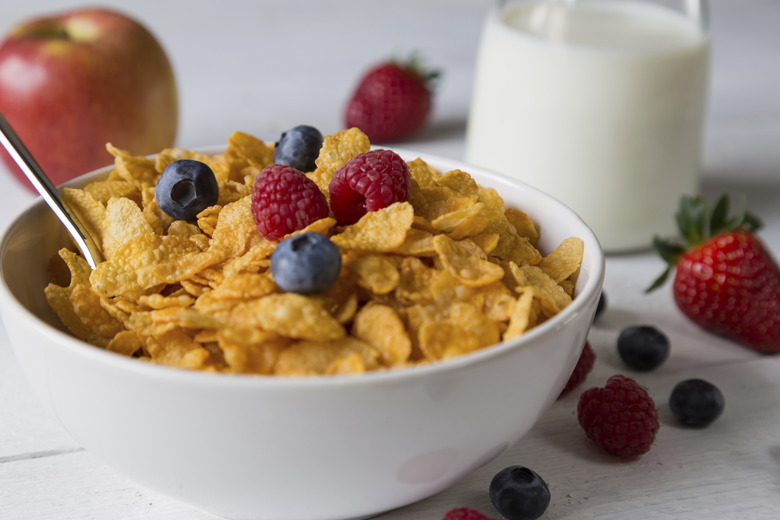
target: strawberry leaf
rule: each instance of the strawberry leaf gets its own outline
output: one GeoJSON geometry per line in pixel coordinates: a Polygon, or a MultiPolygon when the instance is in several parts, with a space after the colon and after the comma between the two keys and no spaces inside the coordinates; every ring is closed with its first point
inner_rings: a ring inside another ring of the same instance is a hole
{"type": "Polygon", "coordinates": [[[661,286],[665,282],[673,268],[676,264],[680,256],[684,253],[686,249],[684,245],[678,242],[669,241],[659,237],[655,237],[653,241],[653,245],[663,260],[667,263],[667,267],[664,271],[644,292],[648,293],[661,286]]]}
{"type": "Polygon", "coordinates": [[[728,194],[723,194],[714,205],[704,198],[699,196],[682,196],[675,214],[675,219],[681,235],[681,240],[675,241],[666,240],[656,237],[653,244],[657,252],[666,262],[668,266],[666,270],[645,292],[649,292],[663,284],[681,256],[687,251],[705,243],[713,237],[729,231],[740,229],[751,232],[758,230],[762,225],[760,218],[746,210],[740,211],[730,217],[730,200],[728,194]]]}
{"type": "Polygon", "coordinates": [[[645,293],[649,293],[656,289],[664,284],[668,277],[671,272],[672,268],[668,266],[663,272],[645,291],[645,293]]]}
{"type": "Polygon", "coordinates": [[[753,214],[748,212],[744,213],[744,220],[742,225],[742,229],[753,232],[760,230],[763,227],[763,223],[760,218],[753,214]]]}
{"type": "Polygon", "coordinates": [[[674,265],[682,254],[685,252],[686,248],[683,244],[663,239],[659,237],[654,237],[653,244],[656,250],[662,258],[669,264],[674,265]]]}
{"type": "MultiPolygon", "coordinates": [[[[720,233],[732,230],[740,229],[745,231],[754,232],[760,229],[763,225],[762,221],[754,214],[746,210],[742,210],[732,217],[726,226],[717,233],[713,233],[713,236],[720,233]]],[[[727,198],[727,195],[722,196],[727,198]]]]}
{"type": "Polygon", "coordinates": [[[680,201],[679,207],[675,216],[677,221],[678,227],[683,237],[688,244],[697,244],[701,242],[705,234],[705,230],[708,210],[706,202],[697,197],[683,196],[680,201]]]}
{"type": "Polygon", "coordinates": [[[401,67],[412,72],[425,84],[429,91],[434,90],[436,84],[441,76],[441,71],[438,69],[429,69],[424,65],[424,61],[421,55],[417,51],[413,51],[406,60],[393,60],[401,67]]]}
{"type": "Polygon", "coordinates": [[[729,228],[732,223],[729,219],[730,203],[728,195],[724,194],[717,201],[710,220],[710,234],[714,236],[721,233],[729,228]]]}

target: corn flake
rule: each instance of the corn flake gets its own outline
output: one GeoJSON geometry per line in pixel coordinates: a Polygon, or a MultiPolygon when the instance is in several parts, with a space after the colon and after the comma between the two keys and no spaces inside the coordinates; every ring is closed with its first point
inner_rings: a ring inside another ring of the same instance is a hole
{"type": "Polygon", "coordinates": [[[355,258],[347,263],[347,268],[356,275],[358,285],[375,294],[386,294],[394,290],[398,285],[400,278],[400,274],[395,262],[385,256],[372,254],[355,258]]]}
{"type": "Polygon", "coordinates": [[[394,366],[406,363],[411,353],[411,343],[402,320],[394,309],[385,305],[373,303],[362,307],[355,317],[352,330],[353,335],[371,345],[378,351],[385,365],[394,366]]]}
{"type": "MultiPolygon", "coordinates": [[[[331,287],[316,295],[285,293],[275,284],[270,259],[277,244],[260,237],[252,216],[251,193],[256,175],[273,160],[273,145],[243,132],[233,132],[223,153],[211,154],[180,148],[166,148],[152,158],[132,155],[108,143],[115,165],[107,178],[80,189],[63,189],[63,199],[97,240],[105,258],[93,271],[80,255],[64,248],[52,263],[52,281],[45,289],[46,299],[65,327],[76,337],[117,354],[167,366],[215,372],[301,377],[365,372],[424,364],[466,354],[520,336],[552,317],[571,303],[584,252],[582,240],[572,236],[544,255],[537,247],[539,234],[536,223],[520,209],[507,208],[496,189],[479,185],[465,170],[440,172],[419,158],[407,162],[411,176],[409,199],[366,214],[356,223],[342,228],[329,216],[293,233],[316,232],[328,237],[341,250],[342,270],[331,287]],[[213,170],[219,186],[218,203],[202,211],[192,223],[172,219],[157,206],[154,191],[158,177],[169,164],[182,158],[205,162],[213,170]]],[[[327,197],[332,175],[354,156],[371,148],[367,135],[354,127],[325,137],[314,171],[306,173],[327,197]]]]}
{"type": "Polygon", "coordinates": [[[355,155],[369,151],[370,147],[370,142],[367,136],[357,128],[353,128],[340,131],[324,137],[323,143],[318,157],[315,162],[317,167],[314,172],[308,173],[309,178],[314,181],[326,196],[329,192],[328,187],[336,171],[343,166],[355,155]]]}
{"type": "Polygon", "coordinates": [[[476,250],[480,248],[468,240],[457,242],[444,235],[437,235],[433,240],[434,246],[445,269],[467,287],[480,287],[501,280],[504,276],[504,271],[502,267],[486,259],[480,258],[476,250]]]}
{"type": "Polygon", "coordinates": [[[385,252],[394,250],[404,243],[407,233],[411,228],[414,217],[414,210],[408,202],[398,202],[379,210],[367,213],[354,224],[349,226],[340,233],[331,237],[332,241],[341,248],[363,251],[385,252]]]}
{"type": "Polygon", "coordinates": [[[238,305],[230,315],[230,323],[237,326],[250,327],[254,326],[266,331],[275,332],[283,336],[295,339],[322,340],[329,340],[341,338],[345,335],[344,327],[320,305],[304,296],[294,293],[270,294],[270,295],[238,305]]]}

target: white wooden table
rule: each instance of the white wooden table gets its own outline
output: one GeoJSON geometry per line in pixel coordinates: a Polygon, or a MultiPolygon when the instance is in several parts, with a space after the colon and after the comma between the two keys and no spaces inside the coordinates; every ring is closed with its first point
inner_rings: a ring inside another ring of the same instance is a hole
{"type": "MultiPolygon", "coordinates": [[[[590,340],[599,358],[585,385],[602,385],[608,376],[622,371],[651,389],[659,408],[662,426],[653,450],[637,461],[624,462],[602,454],[586,441],[575,417],[576,394],[558,401],[526,437],[508,452],[448,490],[416,504],[380,516],[384,519],[436,520],[453,507],[469,506],[496,517],[486,491],[493,474],[510,463],[535,468],[551,486],[552,502],[544,518],[665,519],[780,519],[780,357],[761,356],[730,342],[705,334],[686,321],[674,307],[668,287],[649,296],[642,291],[664,266],[650,252],[608,258],[605,287],[610,307],[591,332],[590,340]],[[707,430],[691,430],[675,426],[666,401],[675,382],[689,377],[705,378],[722,388],[727,404],[723,416],[707,430]],[[646,322],[665,330],[672,342],[671,358],[653,373],[633,373],[622,366],[615,350],[615,338],[624,326],[646,322]]],[[[392,2],[275,0],[202,2],[136,0],[132,3],[110,1],[145,22],[160,39],[175,64],[181,97],[180,145],[198,146],[222,143],[235,128],[272,140],[286,128],[302,123],[314,124],[327,134],[340,128],[342,106],[359,73],[380,57],[417,50],[444,70],[431,126],[405,147],[460,159],[476,49],[487,0],[396,0],[392,2]]],[[[711,197],[720,193],[744,194],[767,225],[761,235],[776,256],[780,255],[780,6],[779,0],[712,0],[712,30],[714,41],[711,99],[706,139],[703,192],[711,197]]],[[[82,449],[38,403],[20,373],[4,331],[0,331],[0,519],[161,519],[204,520],[217,518],[138,486],[82,449]]],[[[0,32],[31,14],[61,9],[56,1],[32,0],[0,3],[0,32]]],[[[8,179],[0,192],[0,216],[5,223],[31,201],[33,196],[8,179]]]]}

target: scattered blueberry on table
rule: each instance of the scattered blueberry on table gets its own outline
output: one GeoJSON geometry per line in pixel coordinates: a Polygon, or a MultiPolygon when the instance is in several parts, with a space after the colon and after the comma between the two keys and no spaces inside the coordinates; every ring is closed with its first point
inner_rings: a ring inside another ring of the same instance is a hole
{"type": "Polygon", "coordinates": [[[514,465],[505,468],[496,474],[490,483],[489,492],[491,501],[503,518],[507,520],[534,520],[540,517],[546,510],[550,502],[550,493],[548,485],[535,471],[523,466],[514,465]]]}
{"type": "Polygon", "coordinates": [[[670,344],[666,335],[654,326],[645,325],[629,326],[622,330],[618,337],[617,344],[618,353],[623,361],[629,368],[639,371],[648,371],[657,368],[668,358],[670,350],[670,344]]]}
{"type": "Polygon", "coordinates": [[[601,317],[606,310],[608,306],[608,302],[607,297],[603,289],[600,294],[595,313],[594,317],[594,321],[601,317]]]}
{"type": "Polygon", "coordinates": [[[672,412],[678,421],[684,425],[694,427],[705,427],[715,421],[722,413],[725,407],[725,399],[720,389],[711,383],[701,379],[694,378],[679,382],[674,388],[670,396],[669,405],[672,412]]]}

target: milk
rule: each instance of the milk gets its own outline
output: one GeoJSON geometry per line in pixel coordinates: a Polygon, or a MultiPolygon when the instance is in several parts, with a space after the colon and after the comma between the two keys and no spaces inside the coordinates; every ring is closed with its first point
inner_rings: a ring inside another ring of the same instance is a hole
{"type": "Polygon", "coordinates": [[[649,246],[654,234],[669,235],[675,233],[674,212],[681,194],[697,194],[708,71],[709,39],[698,25],[669,8],[627,0],[597,0],[543,7],[540,2],[509,3],[504,12],[495,8],[486,19],[477,65],[472,105],[467,132],[465,160],[520,179],[549,193],[571,207],[591,226],[607,252],[627,251],[649,246]]]}

